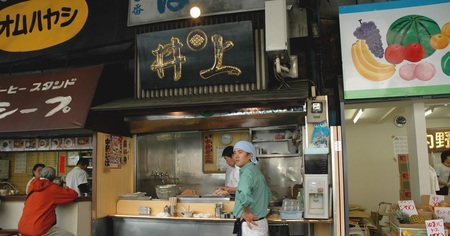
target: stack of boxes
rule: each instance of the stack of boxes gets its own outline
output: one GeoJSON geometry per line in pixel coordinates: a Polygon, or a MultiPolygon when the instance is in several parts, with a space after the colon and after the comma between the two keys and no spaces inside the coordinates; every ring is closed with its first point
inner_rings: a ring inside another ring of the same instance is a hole
{"type": "MultiPolygon", "coordinates": [[[[418,224],[410,223],[406,224],[400,223],[398,219],[395,218],[393,214],[390,214],[390,225],[391,235],[400,235],[423,236],[428,236],[426,226],[425,224],[418,224]]],[[[421,204],[415,204],[417,210],[419,215],[424,216],[431,216],[431,219],[437,219],[439,218],[430,207],[429,204],[430,195],[423,195],[421,198],[421,204]]],[[[400,207],[395,203],[392,207],[392,212],[400,207]]],[[[445,201],[450,204],[450,196],[445,196],[445,201]]],[[[445,229],[445,235],[448,235],[447,229],[445,229]]],[[[446,223],[445,218],[443,223],[446,223]]]]}
{"type": "Polygon", "coordinates": [[[400,191],[399,189],[400,200],[411,200],[410,180],[409,175],[409,159],[408,154],[398,154],[397,158],[398,162],[398,166],[400,177],[400,191]]]}

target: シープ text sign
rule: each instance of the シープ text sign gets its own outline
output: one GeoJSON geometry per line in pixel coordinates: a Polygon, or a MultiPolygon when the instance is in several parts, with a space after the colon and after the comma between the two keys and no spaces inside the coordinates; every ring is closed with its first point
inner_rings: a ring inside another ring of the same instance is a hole
{"type": "Polygon", "coordinates": [[[82,128],[86,120],[103,66],[94,66],[90,67],[27,75],[11,77],[5,77],[0,79],[0,132],[13,132],[32,131],[64,129],[82,128]]]}

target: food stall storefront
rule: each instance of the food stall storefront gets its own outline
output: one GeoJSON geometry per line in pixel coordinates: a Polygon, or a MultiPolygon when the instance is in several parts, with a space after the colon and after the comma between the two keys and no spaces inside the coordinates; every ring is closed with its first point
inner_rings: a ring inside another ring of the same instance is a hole
{"type": "MultiPolygon", "coordinates": [[[[30,174],[34,164],[41,163],[53,167],[57,170],[57,179],[61,184],[61,177],[65,176],[76,164],[79,158],[90,158],[90,164],[88,168],[89,182],[91,189],[89,196],[80,197],[73,203],[57,207],[57,225],[77,235],[90,235],[92,230],[92,202],[96,197],[96,142],[98,129],[108,128],[109,132],[122,134],[127,131],[124,127],[114,123],[114,117],[110,116],[108,120],[89,111],[90,106],[98,103],[98,93],[107,89],[111,91],[115,86],[114,80],[107,77],[112,74],[118,75],[124,72],[118,65],[100,65],[88,67],[62,70],[1,78],[0,83],[3,105],[0,128],[0,156],[3,164],[1,169],[0,188],[9,190],[4,196],[0,196],[0,216],[1,228],[13,229],[17,227],[26,198],[25,189],[27,183],[31,178],[30,174]]],[[[113,99],[119,98],[114,94],[113,99]]]]}
{"type": "MultiPolygon", "coordinates": [[[[156,186],[172,184],[179,185],[182,190],[195,190],[201,202],[188,203],[178,196],[181,192],[176,192],[177,204],[181,209],[190,207],[197,214],[214,214],[215,200],[209,198],[217,186],[223,185],[224,171],[220,165],[221,158],[219,152],[227,145],[232,145],[240,140],[258,141],[257,136],[266,133],[276,135],[297,131],[302,132],[302,127],[320,127],[319,123],[307,122],[307,99],[323,101],[316,112],[325,114],[320,121],[328,119],[326,96],[316,96],[314,86],[310,86],[310,81],[302,81],[278,75],[280,80],[274,83],[270,78],[275,69],[270,67],[266,56],[264,30],[260,20],[264,12],[259,11],[248,14],[240,14],[227,19],[221,16],[216,19],[224,19],[224,23],[214,23],[205,19],[198,21],[187,21],[187,26],[180,28],[176,24],[166,23],[167,28],[157,24],[145,27],[137,34],[136,75],[136,94],[134,98],[123,99],[93,107],[93,112],[122,114],[133,135],[134,149],[133,192],[119,193],[115,210],[108,215],[112,222],[111,234],[118,235],[136,234],[153,235],[164,233],[173,234],[189,232],[198,235],[216,233],[231,233],[234,220],[209,217],[203,218],[189,217],[161,217],[165,206],[170,206],[170,200],[158,196],[156,186]]],[[[303,146],[296,142],[295,152],[287,149],[292,137],[275,139],[272,135],[268,144],[257,143],[261,148],[260,163],[279,202],[284,198],[292,198],[292,190],[295,184],[302,185],[301,173],[303,146]],[[264,145],[283,146],[283,150],[264,145]]],[[[271,226],[291,227],[292,234],[295,226],[299,227],[298,235],[317,233],[325,236],[336,230],[334,218],[343,211],[343,205],[336,205],[335,198],[327,196],[324,205],[328,206],[323,218],[314,218],[286,221],[279,218],[269,219],[271,226]]],[[[339,186],[337,178],[339,171],[333,170],[330,186],[339,186]]],[[[223,202],[226,211],[230,211],[235,201],[227,200],[223,202]]],[[[305,139],[311,141],[311,135],[305,132],[305,139]]],[[[330,195],[334,188],[329,193],[328,184],[324,187],[330,195]]],[[[338,198],[343,202],[341,191],[338,198]]],[[[111,167],[110,173],[118,171],[111,167]]]]}

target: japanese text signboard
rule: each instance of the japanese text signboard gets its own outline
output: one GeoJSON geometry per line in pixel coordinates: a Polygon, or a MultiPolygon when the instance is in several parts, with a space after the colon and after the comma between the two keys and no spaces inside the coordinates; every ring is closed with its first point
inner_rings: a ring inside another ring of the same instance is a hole
{"type": "Polygon", "coordinates": [[[54,1],[42,0],[44,1],[23,1],[1,10],[2,14],[1,20],[2,30],[0,30],[0,49],[9,52],[25,52],[44,49],[60,44],[69,40],[78,34],[84,26],[87,20],[89,11],[86,1],[80,0],[66,1],[68,0],[54,1]]]}
{"type": "Polygon", "coordinates": [[[430,236],[445,236],[448,234],[445,232],[443,220],[442,219],[438,219],[436,220],[426,220],[425,223],[427,231],[427,235],[430,236]]]}
{"type": "Polygon", "coordinates": [[[428,129],[427,132],[427,137],[428,151],[431,152],[442,152],[442,151],[450,149],[450,130],[446,130],[446,129],[442,130],[428,129]]]}
{"type": "Polygon", "coordinates": [[[127,7],[128,2],[124,1],[90,0],[2,0],[0,3],[0,56],[2,63],[45,55],[57,54],[59,55],[65,52],[71,52],[85,48],[92,48],[104,45],[110,45],[134,39],[134,32],[126,26],[126,10],[121,10],[127,7]]]}
{"type": "Polygon", "coordinates": [[[139,80],[143,89],[178,88],[186,87],[255,82],[256,78],[252,26],[250,21],[232,23],[199,27],[187,28],[142,34],[137,36],[139,64],[139,80]]]}
{"type": "Polygon", "coordinates": [[[103,66],[93,66],[91,67],[81,68],[37,74],[9,77],[0,78],[0,132],[17,132],[83,128],[87,117],[103,66]]]}
{"type": "Polygon", "coordinates": [[[151,23],[190,18],[190,9],[195,6],[200,8],[202,16],[206,16],[236,12],[252,11],[264,9],[264,1],[260,0],[244,0],[246,1],[238,0],[171,0],[167,1],[161,0],[156,1],[154,0],[147,0],[143,1],[139,0],[129,0],[128,25],[131,26],[151,23]]]}

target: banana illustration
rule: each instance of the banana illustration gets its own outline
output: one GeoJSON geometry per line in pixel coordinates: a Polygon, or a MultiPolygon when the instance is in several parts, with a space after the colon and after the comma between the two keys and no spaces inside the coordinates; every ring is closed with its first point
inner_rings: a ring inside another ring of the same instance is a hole
{"type": "Polygon", "coordinates": [[[364,40],[358,40],[351,46],[351,53],[353,62],[358,72],[365,78],[372,81],[380,81],[388,79],[392,77],[395,72],[395,66],[392,64],[386,64],[381,62],[377,60],[369,50],[364,40]]]}

